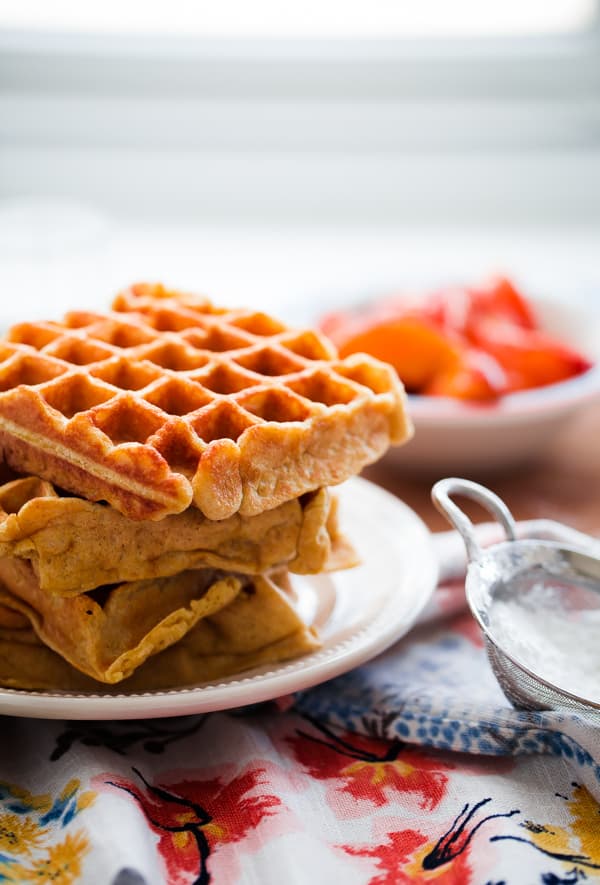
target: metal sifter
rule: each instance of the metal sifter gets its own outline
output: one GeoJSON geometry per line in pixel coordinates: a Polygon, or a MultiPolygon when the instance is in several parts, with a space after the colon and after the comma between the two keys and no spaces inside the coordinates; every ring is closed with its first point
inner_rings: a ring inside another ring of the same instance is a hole
{"type": "Polygon", "coordinates": [[[556,541],[517,537],[517,527],[510,511],[499,497],[483,486],[467,480],[448,478],[436,483],[432,490],[433,503],[463,537],[468,557],[466,595],[468,603],[483,632],[491,665],[505,695],[517,707],[530,710],[557,709],[590,714],[600,719],[600,541],[563,527],[576,542],[573,546],[556,541]],[[501,524],[507,540],[485,548],[479,547],[471,521],[453,500],[452,496],[462,496],[478,502],[501,524]]]}

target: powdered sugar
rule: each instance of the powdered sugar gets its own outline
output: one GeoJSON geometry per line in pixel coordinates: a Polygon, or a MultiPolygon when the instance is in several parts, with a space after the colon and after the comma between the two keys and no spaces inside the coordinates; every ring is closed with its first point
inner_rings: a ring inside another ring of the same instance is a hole
{"type": "Polygon", "coordinates": [[[568,585],[561,582],[542,583],[538,581],[518,592],[496,596],[489,612],[489,626],[492,637],[502,650],[540,677],[562,689],[587,700],[600,704],[600,594],[589,589],[584,585],[568,585]]]}

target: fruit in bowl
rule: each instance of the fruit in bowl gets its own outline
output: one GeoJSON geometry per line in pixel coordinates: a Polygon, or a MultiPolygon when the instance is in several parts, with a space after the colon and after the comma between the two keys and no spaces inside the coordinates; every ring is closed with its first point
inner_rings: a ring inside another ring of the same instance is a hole
{"type": "Polygon", "coordinates": [[[460,471],[464,475],[478,475],[499,468],[505,468],[536,456],[571,414],[600,393],[600,372],[593,361],[598,349],[597,321],[586,311],[554,302],[535,302],[524,297],[507,278],[498,278],[482,286],[440,290],[418,300],[394,295],[349,312],[330,314],[322,318],[321,326],[344,355],[364,350],[394,365],[409,394],[409,408],[417,433],[408,445],[388,455],[388,462],[430,472],[460,471]]]}
{"type": "Polygon", "coordinates": [[[342,356],[363,350],[394,365],[409,394],[446,396],[475,401],[489,401],[513,392],[552,384],[580,374],[592,367],[592,361],[577,350],[558,340],[544,331],[532,304],[523,297],[509,280],[501,278],[478,288],[455,288],[435,292],[420,303],[399,295],[376,302],[357,312],[330,314],[322,319],[321,326],[338,347],[342,356]]]}

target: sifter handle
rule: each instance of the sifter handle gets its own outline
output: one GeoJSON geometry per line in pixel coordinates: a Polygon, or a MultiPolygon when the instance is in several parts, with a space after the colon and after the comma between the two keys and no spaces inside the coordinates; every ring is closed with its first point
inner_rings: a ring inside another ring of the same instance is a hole
{"type": "Polygon", "coordinates": [[[504,528],[507,538],[513,542],[516,538],[516,527],[514,519],[506,504],[495,494],[485,487],[472,481],[456,478],[446,478],[434,483],[431,494],[433,502],[439,512],[443,514],[460,534],[465,544],[469,561],[478,561],[481,556],[481,550],[476,539],[473,524],[467,515],[451,500],[452,496],[457,495],[465,497],[475,501],[484,507],[504,528]]]}

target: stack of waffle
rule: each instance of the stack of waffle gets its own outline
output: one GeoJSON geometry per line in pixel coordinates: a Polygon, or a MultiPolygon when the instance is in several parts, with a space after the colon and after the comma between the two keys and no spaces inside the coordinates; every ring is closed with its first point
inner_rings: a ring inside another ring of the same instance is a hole
{"type": "Polygon", "coordinates": [[[338,532],[334,501],[327,487],[342,482],[410,435],[402,389],[390,367],[362,354],[340,360],[331,345],[314,331],[294,331],[262,313],[217,308],[206,300],[143,283],[117,296],[110,313],[70,312],[62,322],[23,323],[12,328],[0,345],[0,449],[4,474],[0,492],[0,684],[16,688],[90,690],[109,686],[138,691],[211,681],[256,666],[292,658],[318,647],[318,637],[297,615],[288,573],[312,573],[353,563],[353,553],[338,532]]]}

